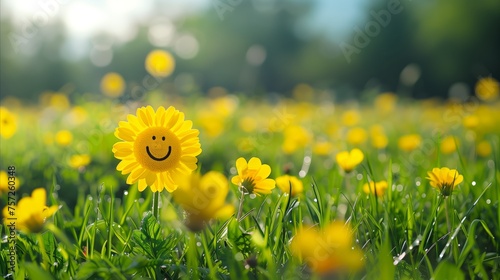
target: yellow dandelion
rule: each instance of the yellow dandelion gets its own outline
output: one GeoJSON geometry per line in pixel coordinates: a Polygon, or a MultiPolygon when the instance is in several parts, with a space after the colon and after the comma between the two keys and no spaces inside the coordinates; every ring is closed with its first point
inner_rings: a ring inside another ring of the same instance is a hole
{"type": "Polygon", "coordinates": [[[239,128],[243,131],[249,133],[253,132],[257,129],[258,125],[258,124],[255,118],[246,116],[240,119],[238,123],[239,124],[239,128]]]}
{"type": "Polygon", "coordinates": [[[202,230],[207,222],[214,218],[228,218],[233,214],[235,209],[233,205],[226,204],[226,198],[229,191],[229,186],[228,181],[224,175],[219,172],[211,171],[202,176],[197,172],[182,177],[179,181],[179,186],[172,194],[176,203],[180,204],[187,214],[186,226],[193,231],[198,231],[202,230]]]}
{"type": "Polygon", "coordinates": [[[494,78],[490,77],[486,77],[488,78],[483,78],[479,80],[476,84],[475,89],[476,94],[478,98],[484,101],[491,101],[497,98],[500,92],[500,85],[498,81],[494,78]]]}
{"type": "Polygon", "coordinates": [[[12,137],[15,133],[17,129],[17,127],[16,116],[8,110],[8,109],[4,107],[0,107],[0,136],[3,138],[8,139],[12,137]]]}
{"type": "Polygon", "coordinates": [[[346,126],[353,126],[359,123],[361,117],[357,110],[349,110],[345,112],[344,112],[341,117],[342,123],[346,126]]]}
{"type": "Polygon", "coordinates": [[[298,125],[292,125],[285,128],[284,134],[284,142],[282,146],[283,151],[287,154],[290,154],[294,152],[307,146],[312,140],[312,136],[310,132],[303,127],[298,125]]]}
{"type": "Polygon", "coordinates": [[[56,143],[61,146],[67,146],[71,144],[73,140],[73,134],[68,130],[61,130],[56,133],[55,138],[56,143]]]}
{"type": "Polygon", "coordinates": [[[478,116],[476,115],[467,115],[466,117],[465,115],[462,121],[464,127],[468,129],[474,129],[479,126],[480,122],[480,120],[478,116]]]}
{"type": "Polygon", "coordinates": [[[364,157],[364,155],[362,151],[356,148],[350,151],[351,152],[345,151],[339,152],[336,156],[336,160],[338,164],[344,171],[348,173],[352,171],[355,167],[363,161],[364,157]]]}
{"type": "Polygon", "coordinates": [[[25,197],[20,200],[16,206],[6,206],[3,210],[4,221],[8,227],[11,221],[10,218],[15,218],[15,227],[24,232],[38,233],[42,231],[44,225],[47,218],[51,216],[58,210],[59,206],[52,206],[50,207],[46,206],[46,191],[42,188],[37,188],[32,193],[31,197],[25,197]]]}
{"type": "Polygon", "coordinates": [[[377,96],[374,102],[375,108],[376,108],[378,112],[380,112],[384,114],[390,113],[395,110],[394,109],[396,105],[397,100],[397,96],[393,93],[387,92],[388,93],[383,93],[377,96]]]}
{"type": "Polygon", "coordinates": [[[85,154],[79,154],[77,155],[73,155],[70,157],[68,162],[69,166],[70,166],[75,169],[79,169],[85,167],[90,163],[91,159],[89,155],[85,154]]]}
{"type": "Polygon", "coordinates": [[[363,255],[362,251],[354,245],[353,232],[349,225],[343,223],[338,221],[332,223],[322,230],[312,228],[299,230],[292,240],[290,247],[292,254],[302,259],[315,273],[326,276],[332,273],[338,273],[343,272],[347,273],[359,270],[364,266],[363,255]]]}
{"type": "Polygon", "coordinates": [[[241,157],[236,160],[236,167],[239,174],[231,178],[231,182],[236,185],[243,189],[246,193],[263,194],[270,194],[275,187],[276,182],[272,179],[266,178],[270,175],[271,171],[270,166],[266,164],[262,164],[260,158],[252,157],[248,162],[243,158],[241,157]]]}
{"type": "Polygon", "coordinates": [[[101,80],[100,87],[102,93],[107,96],[110,97],[114,98],[122,96],[125,90],[126,84],[125,85],[125,80],[123,78],[120,74],[114,72],[110,72],[103,76],[101,80]]]}
{"type": "Polygon", "coordinates": [[[371,143],[373,147],[379,149],[383,149],[387,147],[388,143],[388,138],[385,133],[384,128],[380,125],[374,125],[370,127],[370,133],[371,143]]]}
{"type": "Polygon", "coordinates": [[[456,169],[450,169],[446,167],[441,168],[433,168],[433,170],[428,172],[428,177],[426,178],[430,180],[430,185],[435,188],[439,190],[443,196],[450,196],[455,187],[463,181],[463,176],[459,174],[456,169]]]}
{"type": "Polygon", "coordinates": [[[291,196],[295,197],[300,195],[303,191],[303,185],[302,181],[298,178],[294,176],[287,175],[284,175],[280,176],[275,179],[276,183],[276,185],[280,188],[282,192],[286,193],[290,193],[290,186],[291,188],[291,196]]]}
{"type": "Polygon", "coordinates": [[[409,152],[414,150],[420,147],[422,140],[421,136],[417,134],[409,134],[403,136],[399,138],[398,142],[398,146],[401,150],[409,152]]]}
{"type": "Polygon", "coordinates": [[[362,144],[366,142],[367,137],[367,133],[365,129],[360,127],[356,127],[348,130],[347,135],[347,142],[352,145],[357,146],[362,144]]]}
{"type": "Polygon", "coordinates": [[[324,156],[330,155],[333,150],[334,146],[332,143],[324,140],[319,140],[321,141],[317,141],[313,146],[313,153],[317,155],[324,156]]]}
{"type": "Polygon", "coordinates": [[[198,136],[200,132],[196,129],[192,129],[192,121],[184,120],[184,113],[180,112],[171,106],[166,109],[161,105],[156,111],[150,106],[137,108],[136,115],[127,115],[127,122],[121,121],[115,132],[115,136],[124,141],[115,143],[112,149],[115,157],[121,161],[116,168],[124,174],[128,174],[127,183],[132,184],[138,182],[139,191],[143,191],[148,185],[153,192],[162,191],[165,187],[170,193],[177,188],[176,177],[183,174],[189,174],[197,168],[197,156],[202,152],[198,136]]]}
{"type": "Polygon", "coordinates": [[[378,182],[370,181],[369,183],[365,183],[363,186],[363,191],[367,194],[373,194],[378,197],[382,197],[385,193],[388,187],[388,185],[387,181],[383,180],[378,182]]]}
{"type": "Polygon", "coordinates": [[[162,50],[152,50],[147,56],[145,62],[145,67],[148,73],[155,77],[166,77],[170,76],[173,72],[175,68],[175,61],[173,57],[169,52],[162,50]]]}
{"type": "Polygon", "coordinates": [[[457,149],[458,139],[452,136],[447,136],[441,141],[440,146],[440,151],[444,154],[450,154],[456,151],[457,149]]]}

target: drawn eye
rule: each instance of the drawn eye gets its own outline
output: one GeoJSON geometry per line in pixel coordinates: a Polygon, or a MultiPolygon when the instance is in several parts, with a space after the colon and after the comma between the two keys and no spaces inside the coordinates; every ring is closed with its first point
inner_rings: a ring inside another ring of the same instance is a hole
{"type": "Polygon", "coordinates": [[[152,136],[152,139],[155,140],[156,138],[156,136],[152,136]]]}
{"type": "Polygon", "coordinates": [[[162,141],[165,141],[165,136],[163,136],[162,139],[162,141]]]}

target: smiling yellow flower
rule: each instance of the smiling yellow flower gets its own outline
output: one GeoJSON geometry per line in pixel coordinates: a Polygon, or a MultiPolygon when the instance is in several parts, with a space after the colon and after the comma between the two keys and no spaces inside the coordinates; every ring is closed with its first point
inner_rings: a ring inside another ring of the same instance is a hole
{"type": "Polygon", "coordinates": [[[121,160],[116,169],[128,175],[127,184],[138,182],[139,191],[143,191],[148,185],[153,192],[162,191],[165,187],[170,193],[177,188],[176,178],[183,174],[189,174],[197,168],[197,156],[202,152],[198,136],[200,131],[192,128],[192,121],[184,120],[184,114],[171,106],[166,109],[161,105],[156,111],[150,106],[137,108],[136,115],[127,115],[127,122],[121,121],[115,132],[115,136],[124,141],[115,143],[112,149],[115,157],[121,160]]]}

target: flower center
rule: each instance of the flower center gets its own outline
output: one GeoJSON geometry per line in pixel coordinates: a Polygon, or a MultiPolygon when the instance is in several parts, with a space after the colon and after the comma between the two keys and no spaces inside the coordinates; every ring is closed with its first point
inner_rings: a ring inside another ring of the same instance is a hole
{"type": "Polygon", "coordinates": [[[134,154],[137,160],[143,167],[155,172],[161,172],[170,170],[176,167],[180,160],[182,149],[178,137],[168,129],[163,127],[150,127],[141,132],[137,137],[134,143],[134,154]]]}

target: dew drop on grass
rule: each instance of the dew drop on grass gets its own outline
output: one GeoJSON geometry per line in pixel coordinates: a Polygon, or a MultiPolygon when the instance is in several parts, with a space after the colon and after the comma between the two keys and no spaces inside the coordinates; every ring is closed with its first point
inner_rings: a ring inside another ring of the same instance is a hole
{"type": "Polygon", "coordinates": [[[360,173],[356,175],[356,179],[358,180],[362,180],[363,178],[363,174],[360,173]]]}
{"type": "Polygon", "coordinates": [[[317,202],[317,199],[315,198],[312,200],[315,202],[317,202]]]}
{"type": "Polygon", "coordinates": [[[418,180],[415,184],[417,185],[415,186],[420,186],[421,184],[420,180],[419,182],[418,180]]]}
{"type": "Polygon", "coordinates": [[[124,191],[124,195],[127,196],[129,194],[128,191],[124,191]]]}
{"type": "Polygon", "coordinates": [[[426,198],[426,193],[422,193],[421,197],[424,198],[426,198]]]}
{"type": "Polygon", "coordinates": [[[472,186],[475,186],[477,184],[475,183],[477,182],[473,181],[471,182],[472,186]]]}
{"type": "Polygon", "coordinates": [[[489,200],[488,198],[486,201],[487,204],[490,204],[491,202],[490,198],[489,200]]]}
{"type": "Polygon", "coordinates": [[[196,245],[199,247],[201,247],[202,243],[201,245],[201,242],[197,242],[196,245]]]}
{"type": "Polygon", "coordinates": [[[92,195],[91,197],[90,195],[88,198],[89,201],[92,201],[93,199],[92,195]]]}

